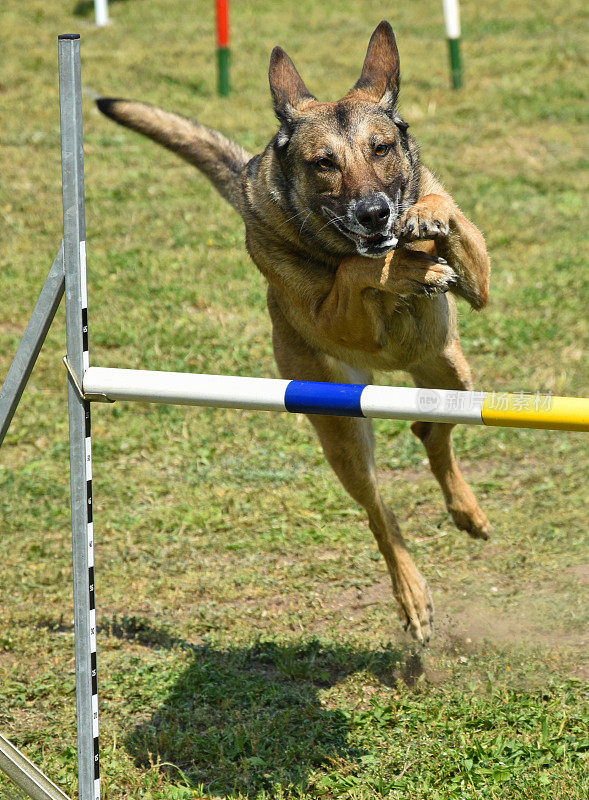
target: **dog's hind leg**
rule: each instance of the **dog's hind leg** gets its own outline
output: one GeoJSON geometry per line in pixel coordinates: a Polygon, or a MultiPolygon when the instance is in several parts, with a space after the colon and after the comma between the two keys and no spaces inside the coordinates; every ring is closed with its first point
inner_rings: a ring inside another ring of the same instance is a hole
{"type": "MultiPolygon", "coordinates": [[[[419,642],[429,640],[433,616],[432,602],[426,582],[416,567],[408,551],[393,513],[385,506],[378,489],[374,457],[374,440],[371,421],[367,419],[315,415],[308,416],[317,432],[327,458],[347,492],[367,510],[370,527],[375,536],[380,551],[384,557],[391,577],[394,596],[398,603],[401,620],[419,642]]],[[[359,372],[325,354],[313,350],[286,321],[279,310],[269,304],[274,326],[273,334],[275,354],[279,369],[284,378],[336,382],[370,382],[370,376],[359,372]]]]}
{"type": "MultiPolygon", "coordinates": [[[[412,432],[424,443],[432,472],[440,484],[448,509],[457,527],[468,532],[474,538],[487,539],[491,531],[491,526],[485,514],[480,508],[472,490],[465,480],[453,452],[452,443],[452,431],[453,425],[418,421],[411,425],[412,432]]],[[[466,390],[472,389],[470,370],[459,344],[456,339],[445,351],[411,368],[410,372],[417,386],[431,388],[466,390]]]]}

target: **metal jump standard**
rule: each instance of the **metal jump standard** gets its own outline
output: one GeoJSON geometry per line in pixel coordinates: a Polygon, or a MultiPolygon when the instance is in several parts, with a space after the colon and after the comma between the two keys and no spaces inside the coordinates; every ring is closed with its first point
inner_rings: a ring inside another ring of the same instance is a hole
{"type": "MultiPolygon", "coordinates": [[[[471,392],[357,385],[90,367],[89,353],[88,307],[82,119],[80,37],[76,33],[58,36],[63,196],[63,240],[0,393],[0,445],[4,437],[65,289],[67,354],[71,484],[79,796],[80,800],[100,800],[100,784],[92,476],[91,431],[91,401],[134,400],[204,406],[356,416],[584,431],[589,431],[589,400],[524,393],[471,392]]],[[[66,796],[0,735],[0,766],[21,789],[36,800],[67,800],[66,796]]]]}

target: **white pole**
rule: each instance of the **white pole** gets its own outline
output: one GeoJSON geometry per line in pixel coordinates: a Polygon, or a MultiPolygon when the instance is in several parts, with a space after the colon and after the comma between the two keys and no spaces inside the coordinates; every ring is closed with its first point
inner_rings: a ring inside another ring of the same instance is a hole
{"type": "Polygon", "coordinates": [[[462,63],[460,51],[460,37],[461,35],[458,0],[443,0],[443,6],[449,51],[452,85],[455,90],[462,86],[463,77],[462,70],[462,63]]]}
{"type": "Polygon", "coordinates": [[[96,25],[99,27],[103,27],[109,24],[108,9],[108,0],[94,0],[95,10],[96,25]]]}
{"type": "Polygon", "coordinates": [[[443,6],[446,29],[448,39],[459,39],[461,34],[460,29],[459,9],[458,0],[443,0],[443,6]]]}
{"type": "Polygon", "coordinates": [[[256,410],[285,411],[284,398],[286,389],[290,381],[281,379],[268,379],[157,371],[90,367],[84,374],[84,391],[88,394],[106,395],[110,400],[137,400],[149,402],[218,407],[230,407],[256,410]]]}

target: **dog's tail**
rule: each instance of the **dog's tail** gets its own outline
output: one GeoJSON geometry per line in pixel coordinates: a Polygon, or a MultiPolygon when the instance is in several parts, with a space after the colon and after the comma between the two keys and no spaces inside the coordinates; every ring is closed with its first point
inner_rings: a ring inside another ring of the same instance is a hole
{"type": "Polygon", "coordinates": [[[145,103],[111,98],[100,98],[95,101],[100,111],[121,125],[128,127],[154,140],[195,166],[205,174],[224,198],[239,211],[240,182],[242,170],[252,157],[246,150],[220,133],[186,117],[165,111],[145,103]]]}

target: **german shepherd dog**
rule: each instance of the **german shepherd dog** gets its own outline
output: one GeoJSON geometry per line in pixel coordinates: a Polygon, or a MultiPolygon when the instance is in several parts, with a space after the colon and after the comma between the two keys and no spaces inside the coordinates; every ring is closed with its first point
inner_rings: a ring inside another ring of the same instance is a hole
{"type": "MultiPolygon", "coordinates": [[[[114,121],[150,137],[200,169],[244,219],[248,253],[268,281],[268,306],[273,326],[273,347],[278,368],[283,378],[370,384],[372,370],[406,370],[418,387],[471,390],[471,375],[460,345],[454,295],[462,296],[475,310],[484,307],[488,298],[490,264],[483,237],[429,170],[420,163],[418,147],[397,109],[400,78],[398,51],[391,26],[383,20],[372,34],[360,78],[347,95],[337,102],[320,102],[309,92],[288,55],[277,46],[270,57],[269,82],[279,129],[262,154],[253,156],[220,133],[183,117],[140,102],[103,98],[96,101],[100,110],[114,121]]],[[[377,481],[371,423],[369,419],[313,415],[309,418],[317,432],[326,456],[345,489],[367,511],[369,522],[389,571],[402,622],[420,643],[429,640],[433,621],[433,606],[428,586],[412,560],[396,520],[381,498],[377,481]]],[[[450,424],[414,422],[411,430],[423,443],[454,523],[474,537],[486,539],[491,529],[453,455],[450,424]]]]}

